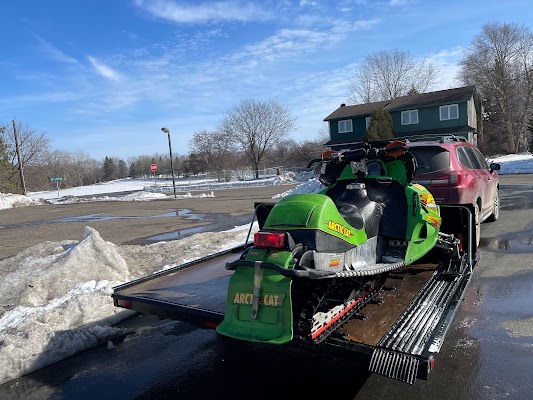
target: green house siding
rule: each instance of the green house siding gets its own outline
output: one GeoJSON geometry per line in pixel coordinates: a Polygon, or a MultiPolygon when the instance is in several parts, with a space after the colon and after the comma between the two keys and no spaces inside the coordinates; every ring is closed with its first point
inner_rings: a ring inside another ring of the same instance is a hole
{"type": "MultiPolygon", "coordinates": [[[[460,103],[452,103],[458,105],[459,118],[441,121],[440,118],[440,105],[427,107],[413,108],[418,110],[418,124],[401,125],[401,113],[408,110],[399,110],[390,112],[393,122],[393,127],[395,136],[404,136],[414,134],[420,131],[425,131],[433,129],[437,130],[442,128],[465,127],[469,122],[467,101],[460,103]]],[[[338,119],[329,121],[330,125],[330,137],[333,142],[353,142],[362,140],[366,134],[366,118],[371,115],[364,115],[355,117],[338,119]],[[352,119],[353,132],[339,133],[338,128],[338,121],[347,119],[352,119]]],[[[339,150],[347,146],[333,146],[332,149],[339,150]]]]}
{"type": "Polygon", "coordinates": [[[350,143],[361,141],[367,137],[366,120],[376,109],[381,108],[390,113],[392,119],[394,136],[398,137],[407,136],[417,136],[421,138],[427,135],[461,135],[467,137],[469,141],[475,142],[478,129],[482,129],[480,113],[481,106],[480,99],[476,91],[475,85],[468,86],[425,93],[416,93],[398,97],[393,99],[347,106],[342,104],[323,120],[329,122],[330,140],[324,144],[334,150],[349,148],[350,143]],[[440,107],[457,104],[458,118],[440,121],[440,107]],[[401,116],[402,111],[409,111],[418,110],[418,124],[402,125],[401,116]],[[339,133],[337,123],[342,120],[352,120],[353,132],[339,133]]]}
{"type": "Polygon", "coordinates": [[[418,108],[418,124],[402,125],[401,120],[401,112],[407,110],[390,111],[393,121],[393,125],[396,136],[415,133],[418,131],[424,131],[434,129],[460,127],[468,125],[468,109],[466,101],[461,103],[452,103],[454,104],[458,104],[459,118],[455,119],[440,121],[440,105],[436,106],[424,107],[418,108]]]}
{"type": "MultiPolygon", "coordinates": [[[[361,141],[366,134],[366,116],[359,117],[353,118],[345,118],[329,121],[330,135],[331,139],[337,142],[348,142],[361,141]],[[337,121],[351,119],[353,131],[344,133],[339,133],[338,125],[337,121]]],[[[337,150],[343,147],[335,148],[337,150]]]]}

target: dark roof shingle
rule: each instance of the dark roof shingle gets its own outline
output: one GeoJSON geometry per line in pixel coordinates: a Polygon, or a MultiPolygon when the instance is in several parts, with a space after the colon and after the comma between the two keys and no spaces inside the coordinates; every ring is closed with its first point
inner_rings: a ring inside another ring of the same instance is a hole
{"type": "Polygon", "coordinates": [[[383,108],[389,111],[404,110],[412,108],[418,108],[441,104],[451,103],[459,101],[467,101],[475,94],[475,85],[463,87],[418,94],[414,94],[403,96],[390,100],[347,106],[341,106],[323,120],[325,121],[356,116],[369,115],[375,110],[379,108],[383,108]]]}

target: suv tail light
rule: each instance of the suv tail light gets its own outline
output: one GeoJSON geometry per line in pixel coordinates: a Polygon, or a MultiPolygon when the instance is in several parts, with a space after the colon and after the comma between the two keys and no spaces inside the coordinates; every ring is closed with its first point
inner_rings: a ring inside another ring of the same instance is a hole
{"type": "Polygon", "coordinates": [[[431,186],[439,187],[446,186],[459,186],[462,182],[465,176],[464,171],[452,171],[447,175],[435,178],[431,180],[431,186]]]}
{"type": "Polygon", "coordinates": [[[285,233],[262,232],[258,232],[254,234],[254,245],[259,247],[278,248],[285,248],[285,233]]]}

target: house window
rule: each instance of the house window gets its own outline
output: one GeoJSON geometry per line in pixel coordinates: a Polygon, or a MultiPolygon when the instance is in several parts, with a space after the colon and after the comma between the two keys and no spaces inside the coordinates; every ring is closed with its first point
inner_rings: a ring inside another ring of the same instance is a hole
{"type": "Polygon", "coordinates": [[[371,117],[367,117],[365,118],[366,126],[367,131],[370,126],[371,122],[371,117]]]}
{"type": "Polygon", "coordinates": [[[444,120],[457,119],[459,118],[458,113],[458,104],[452,104],[450,105],[440,106],[440,120],[442,121],[444,120]]]}
{"type": "Polygon", "coordinates": [[[401,121],[402,125],[417,124],[418,124],[418,110],[410,110],[406,111],[402,111],[401,114],[401,121]]]}
{"type": "Polygon", "coordinates": [[[352,124],[352,120],[350,119],[348,120],[344,120],[338,121],[338,125],[339,133],[344,133],[351,132],[353,131],[352,124]]]}

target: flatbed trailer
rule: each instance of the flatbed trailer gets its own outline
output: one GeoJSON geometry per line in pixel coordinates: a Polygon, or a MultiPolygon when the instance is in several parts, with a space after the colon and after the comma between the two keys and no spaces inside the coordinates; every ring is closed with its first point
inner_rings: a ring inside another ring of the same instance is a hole
{"type": "MultiPolygon", "coordinates": [[[[376,299],[368,304],[318,346],[355,355],[368,362],[369,371],[412,384],[418,379],[427,379],[470,281],[476,261],[475,254],[471,212],[466,206],[441,206],[442,213],[450,217],[447,231],[463,237],[462,242],[466,247],[460,260],[425,258],[419,262],[388,273],[383,288],[376,299]]],[[[215,328],[224,319],[228,282],[233,271],[223,268],[226,264],[236,260],[250,244],[248,243],[117,286],[112,295],[115,306],[130,309],[140,313],[189,322],[207,328],[215,328]]]]}

